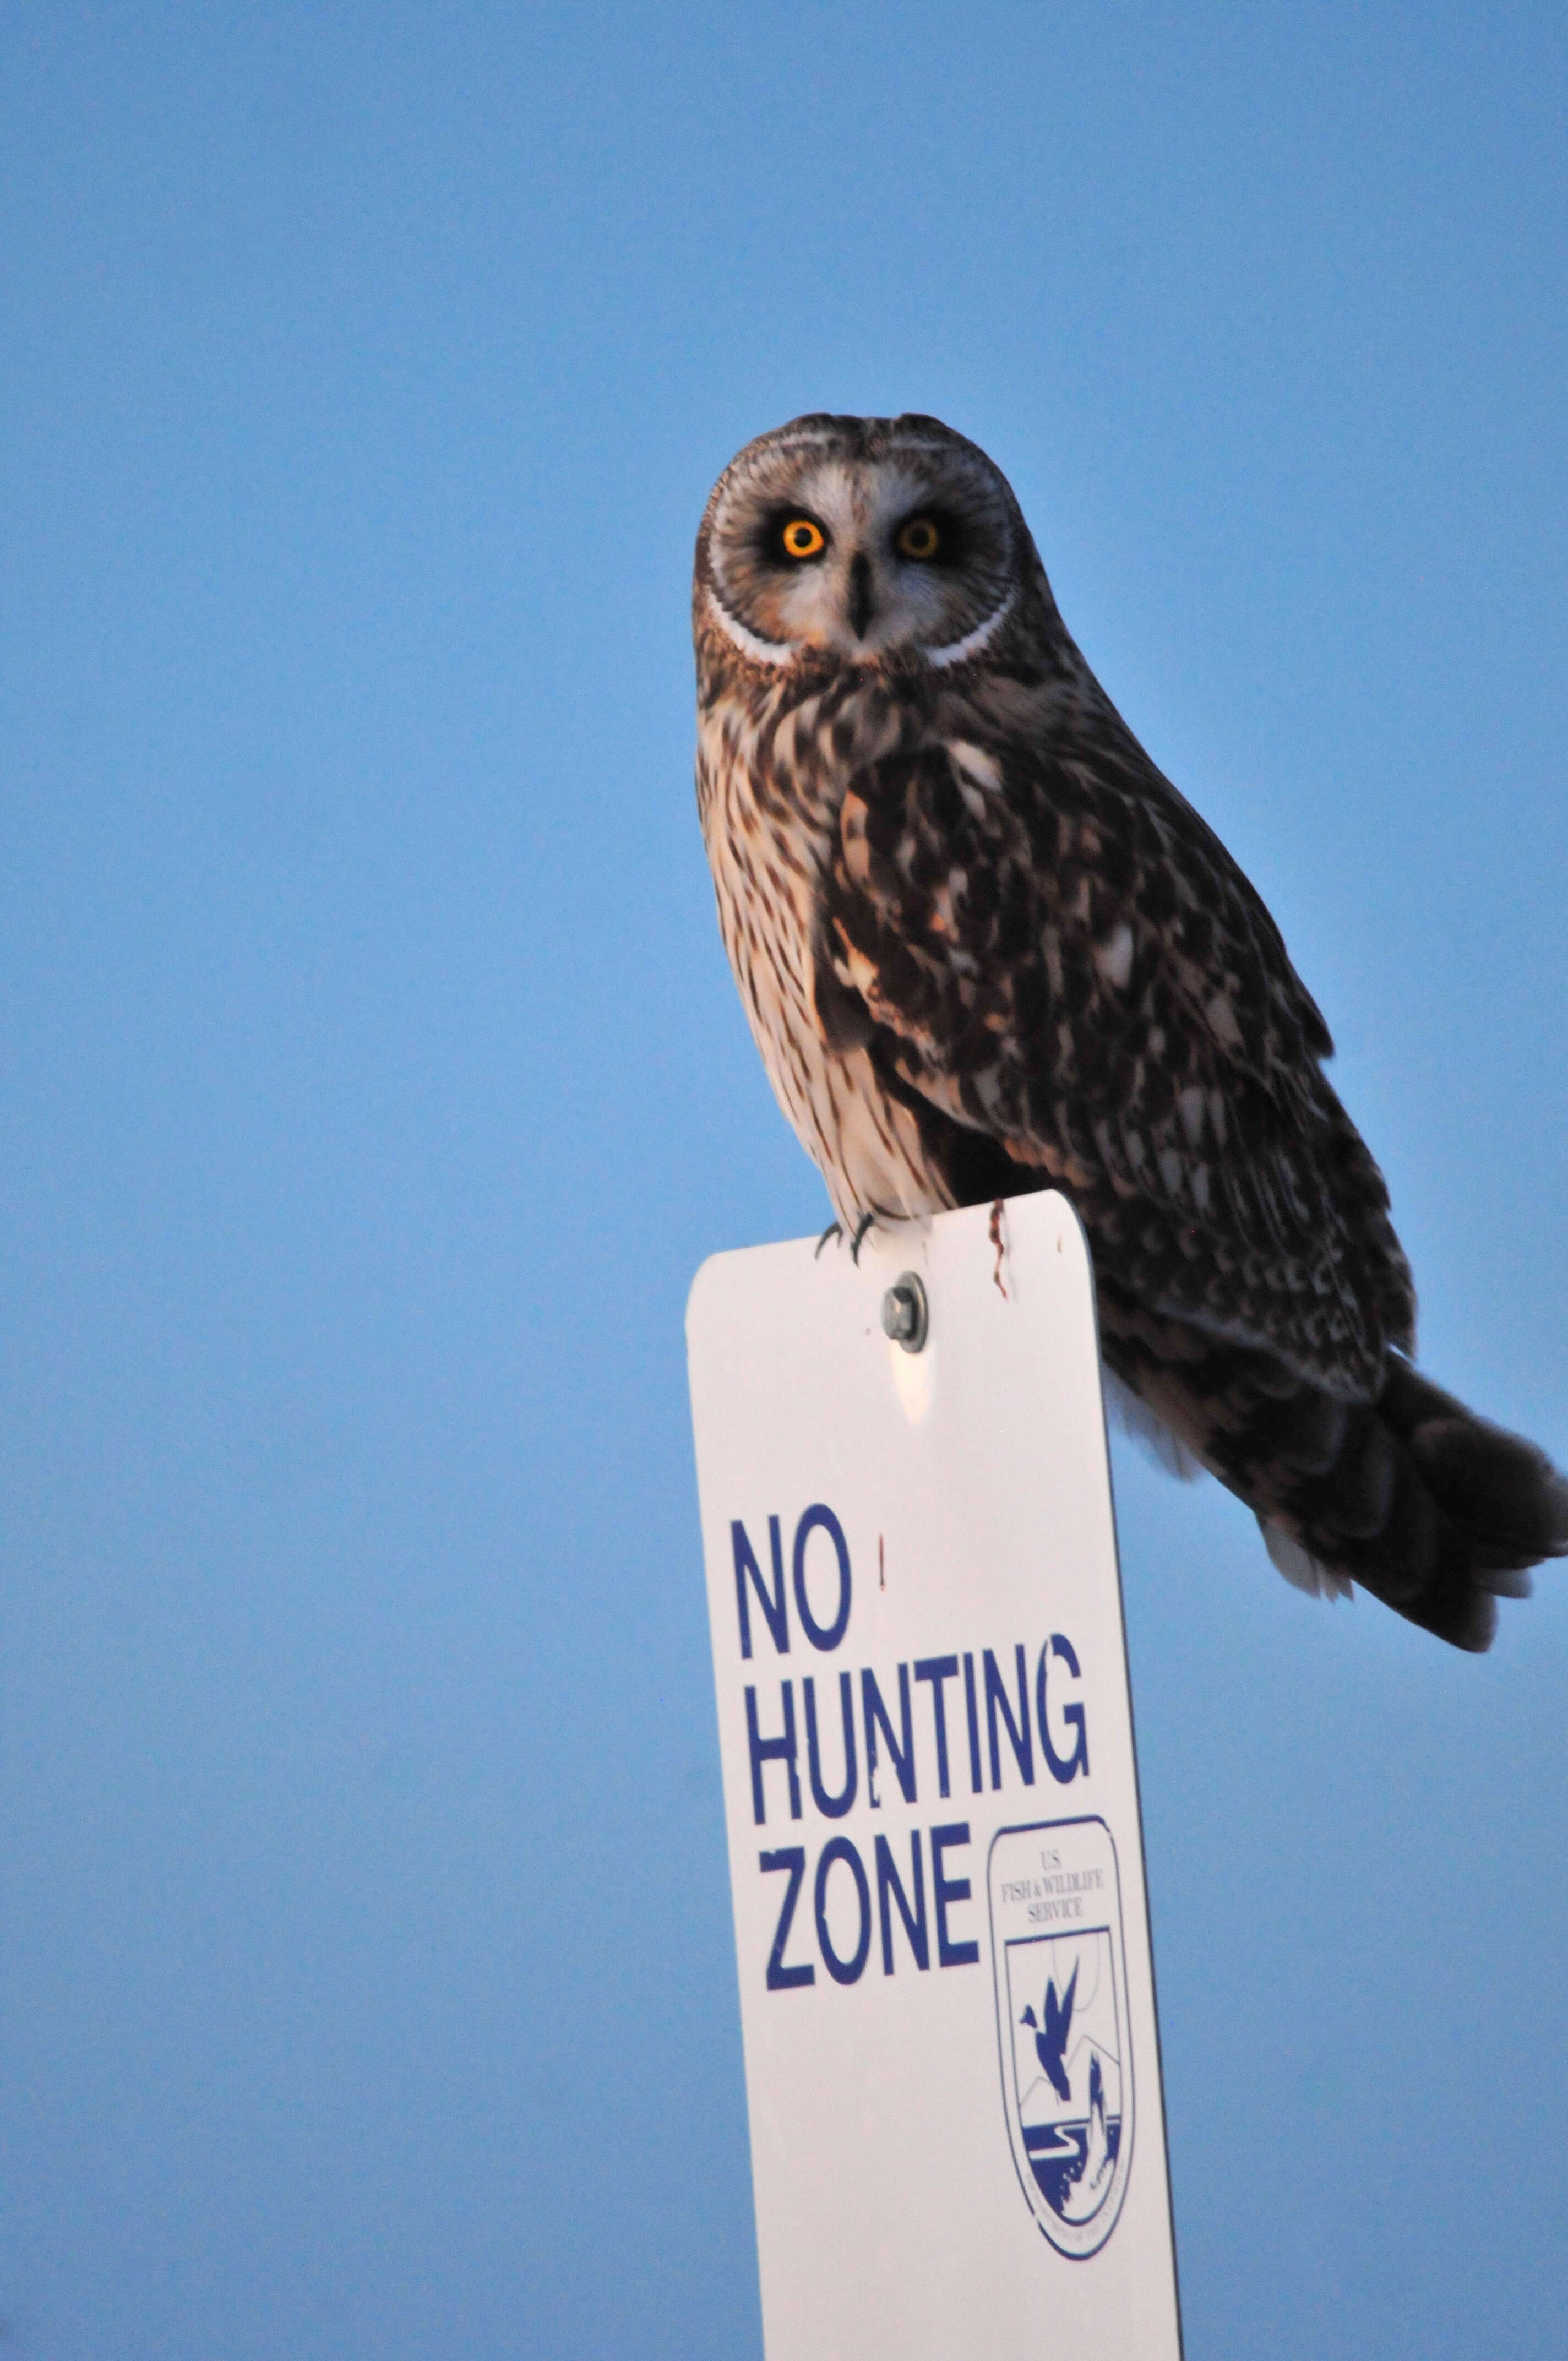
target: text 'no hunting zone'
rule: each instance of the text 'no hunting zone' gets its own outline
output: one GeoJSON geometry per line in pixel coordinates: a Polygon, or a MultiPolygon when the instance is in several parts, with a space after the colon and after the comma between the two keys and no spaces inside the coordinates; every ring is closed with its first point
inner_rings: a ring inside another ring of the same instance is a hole
{"type": "MultiPolygon", "coordinates": [[[[1038,1645],[950,1650],[821,1677],[780,1674],[777,1697],[748,1681],[743,1693],[754,1824],[801,1820],[811,1811],[829,1821],[948,1800],[965,1777],[970,1796],[1002,1791],[1007,1782],[1032,1788],[1041,1774],[1064,1786],[1090,1771],[1090,1737],[1079,1655],[1067,1635],[1052,1631],[1038,1645]]],[[[861,1825],[860,1841],[842,1830],[822,1841],[813,1865],[804,1843],[761,1850],[759,1871],[786,1880],[764,1976],[771,1993],[815,1984],[817,1961],[787,1954],[810,1946],[795,1919],[810,1869],[817,1957],[835,1984],[857,1983],[879,1936],[882,1973],[893,1976],[901,1950],[922,1970],[976,1964],[980,1945],[966,1927],[974,1904],[960,1858],[971,1841],[969,1820],[948,1817],[927,1827],[907,1824],[894,1837],[861,1825]]],[[[848,1540],[833,1509],[817,1501],[797,1518],[787,1568],[781,1517],[769,1514],[767,1572],[741,1519],[730,1521],[740,1658],[755,1664],[757,1648],[791,1657],[794,1629],[817,1654],[834,1655],[851,1633],[854,1587],[848,1540]]],[[[1041,1926],[1069,1926],[1081,1912],[1081,1901],[1064,1879],[1062,1891],[1037,1897],[1041,1926]]]]}

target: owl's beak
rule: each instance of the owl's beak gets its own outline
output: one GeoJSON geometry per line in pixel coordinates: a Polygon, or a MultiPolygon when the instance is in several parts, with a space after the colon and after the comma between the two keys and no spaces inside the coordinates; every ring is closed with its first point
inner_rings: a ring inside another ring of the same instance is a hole
{"type": "Polygon", "coordinates": [[[856,639],[863,639],[874,610],[870,561],[864,552],[857,552],[850,560],[848,619],[856,639]]]}

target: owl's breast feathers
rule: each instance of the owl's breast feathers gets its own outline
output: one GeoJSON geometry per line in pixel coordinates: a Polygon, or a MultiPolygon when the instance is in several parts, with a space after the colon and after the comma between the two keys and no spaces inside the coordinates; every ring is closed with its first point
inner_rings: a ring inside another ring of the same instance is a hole
{"type": "Polygon", "coordinates": [[[924,1135],[929,1122],[903,1084],[887,1089],[872,1056],[878,1027],[860,994],[840,983],[826,952],[826,911],[839,848],[844,778],[919,735],[906,702],[841,674],[815,686],[799,679],[718,685],[699,698],[697,789],[699,813],[714,879],[721,934],[766,1071],[791,1125],[826,1179],[840,1224],[852,1232],[865,1213],[900,1219],[959,1202],[929,1156],[924,1135]]]}

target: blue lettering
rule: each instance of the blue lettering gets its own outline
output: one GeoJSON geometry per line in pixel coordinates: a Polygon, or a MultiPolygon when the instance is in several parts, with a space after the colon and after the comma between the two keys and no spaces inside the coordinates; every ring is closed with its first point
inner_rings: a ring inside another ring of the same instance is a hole
{"type": "Polygon", "coordinates": [[[847,1671],[839,1675],[845,1767],[843,1784],[837,1795],[829,1795],[822,1784],[814,1681],[809,1675],[803,1680],[807,1741],[810,1786],[817,1807],[826,1817],[838,1818],[848,1813],[855,1800],[858,1783],[851,1677],[847,1671]]]}
{"type": "Polygon", "coordinates": [[[920,1832],[917,1828],[911,1831],[912,1879],[915,1898],[913,1913],[886,1839],[879,1833],[874,1842],[882,1951],[884,1976],[894,1973],[893,1936],[889,1897],[895,1903],[916,1965],[922,1971],[929,1969],[929,1948],[920,1832]]]}
{"type": "Polygon", "coordinates": [[[816,1972],[810,1962],[785,1968],[782,1958],[787,1943],[804,1875],[806,1850],[799,1846],[759,1853],[759,1864],[763,1872],[789,1872],[789,1880],[766,1969],[766,1989],[775,1991],[813,1985],[816,1972]]]}
{"type": "Polygon", "coordinates": [[[970,1887],[969,1879],[951,1881],[944,1875],[943,1857],[947,1850],[970,1844],[970,1824],[959,1823],[933,1828],[930,1833],[933,1892],[935,1905],[939,1965],[943,1968],[978,1962],[979,1952],[977,1941],[949,1941],[947,1914],[949,1904],[970,1900],[970,1887]]]}
{"type": "Polygon", "coordinates": [[[884,1735],[899,1786],[906,1803],[916,1801],[908,1665],[902,1664],[897,1667],[902,1741],[895,1738],[874,1674],[868,1668],[861,1673],[862,1704],[866,1738],[868,1802],[873,1809],[881,1806],[874,1784],[877,1764],[877,1730],[879,1723],[884,1735]]]}
{"type": "Polygon", "coordinates": [[[851,1602],[850,1564],[847,1543],[839,1521],[828,1506],[818,1503],[806,1509],[795,1530],[793,1555],[793,1579],[795,1600],[803,1629],[810,1643],[820,1652],[830,1652],[839,1644],[847,1631],[851,1602]],[[839,1606],[833,1621],[825,1627],[815,1620],[806,1586],[806,1547],[812,1532],[819,1528],[828,1534],[836,1554],[839,1586],[839,1606]]]}
{"type": "Polygon", "coordinates": [[[1025,1784],[1033,1784],[1035,1780],[1025,1655],[1022,1643],[1014,1647],[1018,1708],[1015,1720],[992,1650],[983,1651],[982,1666],[992,1791],[999,1789],[1002,1783],[996,1714],[999,1708],[1025,1784]]]}
{"type": "Polygon", "coordinates": [[[963,1657],[963,1675],[971,1784],[971,1792],[978,1795],[983,1792],[973,1656],[967,1652],[963,1657]]]}
{"type": "Polygon", "coordinates": [[[819,1949],[829,1973],[839,1984],[851,1984],[859,1980],[868,1958],[872,1930],[872,1913],[867,1878],[856,1847],[845,1837],[831,1839],[822,1850],[815,1881],[815,1913],[819,1949]],[[855,1949],[848,1960],[839,1956],[833,1946],[826,1916],[826,1893],[828,1875],[833,1865],[841,1860],[850,1870],[856,1889],[859,1910],[859,1932],[855,1949]]]}
{"type": "Polygon", "coordinates": [[[759,1733],[755,1686],[746,1686],[745,1700],[755,1824],[766,1824],[762,1775],[763,1766],[770,1761],[782,1760],[786,1763],[792,1820],[802,1817],[794,1701],[791,1681],[785,1680],[781,1685],[784,1730],[780,1737],[763,1740],[759,1733]]]}
{"type": "Polygon", "coordinates": [[[1090,1769],[1084,1705],[1076,1701],[1062,1707],[1062,1721],[1070,1729],[1076,1729],[1076,1742],[1070,1755],[1058,1754],[1052,1741],[1047,1718],[1047,1653],[1061,1659],[1075,1680],[1080,1676],[1078,1659],[1069,1641],[1060,1633],[1052,1635],[1047,1644],[1042,1644],[1036,1673],[1036,1696],[1037,1722],[1042,1746],[1049,1770],[1058,1783],[1068,1784],[1081,1771],[1086,1776],[1090,1769]]]}
{"type": "Polygon", "coordinates": [[[944,1686],[947,1680],[958,1676],[959,1665],[956,1655],[919,1660],[913,1665],[916,1681],[930,1683],[932,1696],[940,1796],[947,1800],[950,1792],[945,1710],[944,1686]]]}
{"type": "Polygon", "coordinates": [[[747,1583],[750,1577],[777,1653],[789,1653],[787,1609],[779,1521],[776,1516],[768,1518],[774,1585],[771,1598],[741,1520],[731,1520],[732,1549],[742,1659],[751,1659],[752,1653],[747,1583]]]}

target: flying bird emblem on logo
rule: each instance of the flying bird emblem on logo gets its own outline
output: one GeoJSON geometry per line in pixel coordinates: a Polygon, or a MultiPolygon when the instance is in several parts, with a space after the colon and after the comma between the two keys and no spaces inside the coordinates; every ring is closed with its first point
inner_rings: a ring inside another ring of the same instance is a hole
{"type": "Polygon", "coordinates": [[[1064,2060],[1065,2048],[1071,2026],[1079,1965],[1076,1961],[1064,1995],[1058,2001],[1054,1982],[1048,1979],[1043,2004],[1044,2026],[1037,2026],[1032,2006],[1025,2006],[1020,2021],[1035,2029],[1035,2046],[1038,2060],[1058,2096],[1065,2102],[1071,2098],[1070,2087],[1064,2060]]]}

